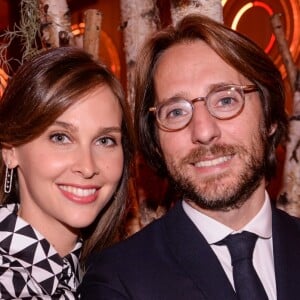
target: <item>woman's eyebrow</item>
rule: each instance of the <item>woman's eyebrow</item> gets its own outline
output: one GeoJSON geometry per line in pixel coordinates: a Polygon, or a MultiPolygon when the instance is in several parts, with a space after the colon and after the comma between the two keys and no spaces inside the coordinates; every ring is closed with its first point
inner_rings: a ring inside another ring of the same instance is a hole
{"type": "Polygon", "coordinates": [[[70,123],[69,123],[62,121],[57,120],[55,121],[54,121],[52,125],[49,126],[57,126],[64,127],[64,128],[69,130],[72,131],[76,131],[78,130],[77,127],[70,123]]]}
{"type": "Polygon", "coordinates": [[[117,126],[112,126],[110,127],[103,127],[100,131],[100,132],[105,134],[106,133],[113,133],[111,132],[121,133],[121,127],[117,126]]]}
{"type": "MultiPolygon", "coordinates": [[[[72,124],[62,121],[57,120],[50,126],[57,126],[62,127],[73,132],[79,131],[78,130],[78,128],[72,124]]],[[[109,126],[107,127],[102,127],[98,130],[99,132],[99,134],[106,134],[114,132],[117,133],[121,133],[122,131],[120,126],[109,126]]]]}

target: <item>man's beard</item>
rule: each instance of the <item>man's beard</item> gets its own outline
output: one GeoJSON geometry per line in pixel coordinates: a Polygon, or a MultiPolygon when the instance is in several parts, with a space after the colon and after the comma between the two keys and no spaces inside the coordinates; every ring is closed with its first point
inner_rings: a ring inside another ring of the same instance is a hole
{"type": "Polygon", "coordinates": [[[251,149],[246,149],[244,146],[217,144],[210,147],[200,147],[194,150],[188,155],[180,161],[179,165],[172,161],[168,163],[168,169],[172,182],[181,195],[185,198],[193,202],[198,206],[204,209],[219,211],[225,211],[241,207],[259,186],[265,174],[265,169],[266,143],[262,136],[263,134],[261,133],[254,138],[251,149]],[[208,154],[213,155],[217,157],[224,156],[238,155],[240,160],[244,163],[243,169],[233,177],[233,171],[229,169],[221,174],[204,176],[197,179],[195,174],[192,176],[188,176],[181,170],[187,170],[183,168],[189,164],[195,164],[208,154]]]}

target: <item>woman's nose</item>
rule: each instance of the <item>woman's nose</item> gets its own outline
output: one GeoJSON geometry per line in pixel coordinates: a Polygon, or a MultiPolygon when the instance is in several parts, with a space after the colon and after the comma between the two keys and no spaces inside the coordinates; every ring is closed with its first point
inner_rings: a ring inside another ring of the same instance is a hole
{"type": "Polygon", "coordinates": [[[80,174],[85,178],[91,178],[97,174],[99,174],[99,169],[96,163],[94,155],[91,150],[92,149],[84,149],[80,148],[77,152],[75,156],[73,165],[72,170],[74,172],[80,174]]]}

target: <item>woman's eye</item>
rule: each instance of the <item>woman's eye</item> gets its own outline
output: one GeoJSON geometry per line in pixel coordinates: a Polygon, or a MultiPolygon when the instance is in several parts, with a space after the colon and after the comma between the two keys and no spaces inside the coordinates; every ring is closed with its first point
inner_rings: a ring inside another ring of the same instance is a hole
{"type": "Polygon", "coordinates": [[[51,140],[56,143],[61,144],[69,143],[70,141],[69,137],[65,134],[59,133],[54,133],[56,134],[52,134],[50,137],[51,140]]]}
{"type": "Polygon", "coordinates": [[[103,137],[99,139],[97,143],[97,144],[105,146],[111,146],[116,145],[116,140],[114,138],[108,137],[103,137]]]}

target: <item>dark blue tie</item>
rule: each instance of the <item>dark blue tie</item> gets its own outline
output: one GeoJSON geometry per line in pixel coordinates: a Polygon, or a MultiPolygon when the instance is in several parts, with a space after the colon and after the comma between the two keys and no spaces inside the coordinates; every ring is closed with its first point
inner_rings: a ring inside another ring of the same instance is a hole
{"type": "Polygon", "coordinates": [[[228,236],[217,244],[223,244],[227,246],[229,250],[231,256],[231,260],[233,269],[233,276],[236,293],[239,300],[269,300],[263,286],[254,268],[252,261],[253,252],[257,238],[256,234],[245,231],[242,232],[237,234],[233,234],[228,236]]]}

